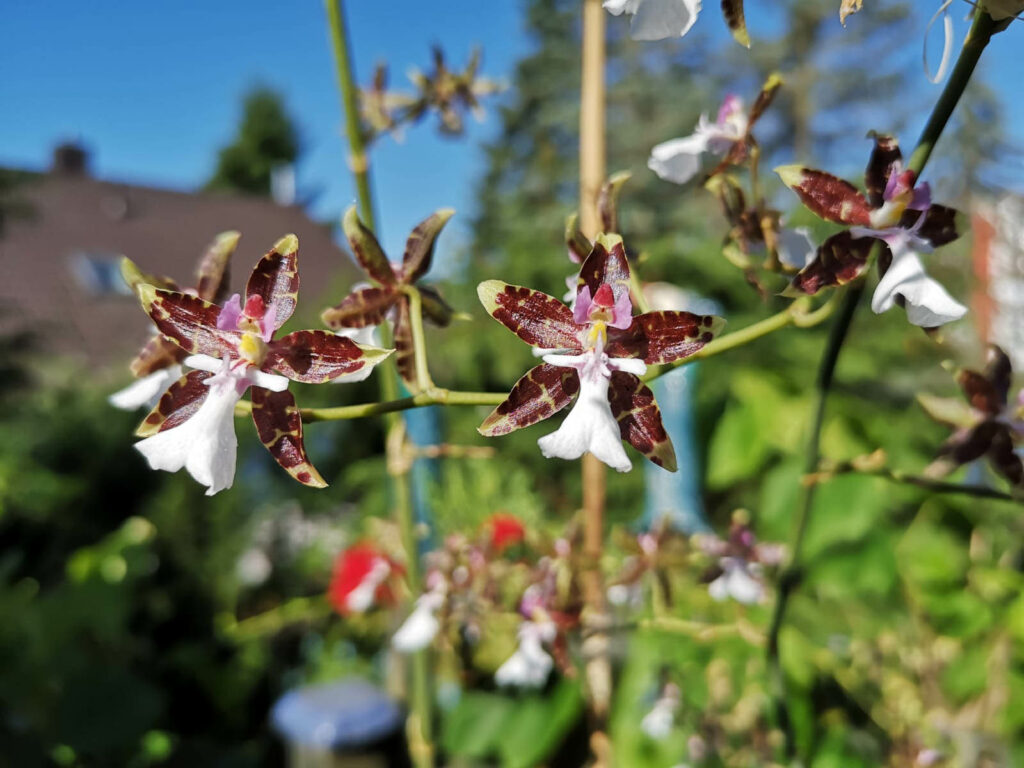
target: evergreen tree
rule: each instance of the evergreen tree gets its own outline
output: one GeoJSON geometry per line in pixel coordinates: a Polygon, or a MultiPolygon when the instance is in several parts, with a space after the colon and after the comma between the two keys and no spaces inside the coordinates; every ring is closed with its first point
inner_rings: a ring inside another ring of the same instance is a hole
{"type": "Polygon", "coordinates": [[[286,110],[280,95],[266,88],[258,88],[247,94],[243,104],[243,113],[237,135],[232,143],[220,150],[216,169],[205,189],[232,191],[268,196],[271,191],[271,174],[276,167],[294,163],[299,153],[299,142],[297,130],[286,110]]]}

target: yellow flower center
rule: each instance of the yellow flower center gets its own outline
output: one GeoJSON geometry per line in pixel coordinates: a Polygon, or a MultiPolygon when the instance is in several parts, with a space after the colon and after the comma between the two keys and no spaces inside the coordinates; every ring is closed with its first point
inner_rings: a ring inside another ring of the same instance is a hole
{"type": "Polygon", "coordinates": [[[591,324],[590,330],[587,337],[587,344],[589,348],[597,347],[599,339],[602,347],[606,345],[607,339],[607,329],[606,322],[602,320],[593,320],[591,324]]]}
{"type": "Polygon", "coordinates": [[[261,336],[251,332],[245,332],[238,346],[240,357],[250,364],[256,366],[261,366],[265,359],[268,351],[268,346],[261,336]]]}

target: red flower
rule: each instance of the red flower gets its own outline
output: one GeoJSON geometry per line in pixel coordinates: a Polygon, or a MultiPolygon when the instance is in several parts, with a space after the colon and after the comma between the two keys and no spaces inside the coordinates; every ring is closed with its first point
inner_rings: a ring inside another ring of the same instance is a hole
{"type": "Polygon", "coordinates": [[[496,513],[489,518],[486,525],[490,532],[490,546],[495,552],[500,554],[506,549],[523,541],[525,537],[525,528],[522,522],[514,515],[502,513],[496,513]]]}
{"type": "Polygon", "coordinates": [[[365,612],[376,605],[390,605],[395,603],[395,596],[390,583],[391,578],[397,573],[401,573],[401,568],[388,557],[369,544],[359,543],[341,552],[335,561],[333,573],[328,592],[328,600],[342,616],[365,612]]]}

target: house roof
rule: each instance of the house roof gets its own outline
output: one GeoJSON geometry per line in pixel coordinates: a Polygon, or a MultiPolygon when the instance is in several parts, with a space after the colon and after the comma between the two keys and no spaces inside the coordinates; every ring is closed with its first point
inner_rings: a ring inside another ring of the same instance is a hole
{"type": "Polygon", "coordinates": [[[143,271],[169,276],[184,286],[194,285],[195,264],[216,233],[236,229],[243,235],[231,263],[230,288],[240,292],[254,263],[282,236],[291,232],[298,236],[301,285],[297,317],[310,324],[324,306],[335,303],[359,275],[349,256],[334,242],[329,228],[312,221],[300,207],[279,205],[269,199],[210,193],[189,193],[97,180],[78,170],[32,175],[12,191],[25,215],[4,219],[0,245],[0,330],[35,329],[43,351],[77,358],[94,366],[125,362],[151,333],[151,326],[133,296],[127,294],[116,271],[121,256],[129,256],[143,271]]]}

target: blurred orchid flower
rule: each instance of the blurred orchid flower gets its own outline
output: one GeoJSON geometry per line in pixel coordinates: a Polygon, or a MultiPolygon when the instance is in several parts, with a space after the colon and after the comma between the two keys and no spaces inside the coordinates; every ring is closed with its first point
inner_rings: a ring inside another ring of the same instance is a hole
{"type": "Polygon", "coordinates": [[[743,141],[748,134],[749,123],[740,98],[730,93],[725,99],[714,122],[710,121],[706,113],[701,115],[693,134],[661,143],[653,147],[647,166],[662,179],[684,185],[699,172],[703,155],[708,154],[724,156],[739,142],[743,141]]]}
{"type": "Polygon", "coordinates": [[[603,7],[613,15],[617,16],[625,13],[632,17],[630,26],[632,39],[639,41],[653,41],[684,36],[694,24],[701,9],[701,0],[604,0],[603,7]]]}
{"type": "Polygon", "coordinates": [[[352,546],[342,552],[335,561],[332,577],[328,591],[328,599],[340,614],[364,613],[377,605],[387,605],[393,603],[395,598],[388,579],[401,569],[384,554],[370,544],[360,543],[352,546]]]}
{"type": "Polygon", "coordinates": [[[413,610],[396,632],[392,638],[392,645],[396,650],[406,653],[412,653],[428,647],[436,636],[440,628],[440,622],[435,613],[444,605],[445,595],[444,590],[433,590],[424,594],[417,599],[413,610]]]}
{"type": "Polygon", "coordinates": [[[495,682],[502,687],[540,688],[544,686],[554,665],[554,660],[544,648],[544,643],[550,643],[555,639],[557,632],[556,625],[550,621],[523,621],[518,631],[519,648],[498,669],[495,674],[495,682]]]}

